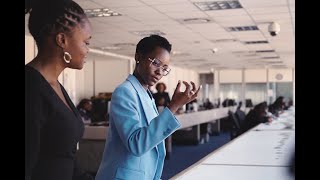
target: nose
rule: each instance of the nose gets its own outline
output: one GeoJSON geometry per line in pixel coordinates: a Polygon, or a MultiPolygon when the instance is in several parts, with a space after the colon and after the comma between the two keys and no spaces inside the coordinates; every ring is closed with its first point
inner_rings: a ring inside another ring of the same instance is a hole
{"type": "Polygon", "coordinates": [[[163,73],[161,69],[162,68],[157,68],[155,72],[156,72],[157,75],[163,75],[163,73]]]}

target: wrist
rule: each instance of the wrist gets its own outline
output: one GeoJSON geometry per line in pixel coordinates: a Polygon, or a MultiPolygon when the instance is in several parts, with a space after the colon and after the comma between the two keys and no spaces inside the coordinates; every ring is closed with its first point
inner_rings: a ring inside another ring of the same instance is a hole
{"type": "Polygon", "coordinates": [[[176,112],[178,109],[178,107],[170,103],[168,106],[168,108],[172,113],[176,113],[176,112]]]}

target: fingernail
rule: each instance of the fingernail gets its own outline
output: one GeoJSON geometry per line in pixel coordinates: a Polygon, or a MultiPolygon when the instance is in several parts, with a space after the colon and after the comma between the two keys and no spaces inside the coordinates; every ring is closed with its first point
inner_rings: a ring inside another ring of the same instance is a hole
{"type": "Polygon", "coordinates": [[[179,83],[181,83],[180,79],[178,82],[179,83]]]}
{"type": "Polygon", "coordinates": [[[200,89],[202,89],[202,85],[200,85],[200,89]]]}

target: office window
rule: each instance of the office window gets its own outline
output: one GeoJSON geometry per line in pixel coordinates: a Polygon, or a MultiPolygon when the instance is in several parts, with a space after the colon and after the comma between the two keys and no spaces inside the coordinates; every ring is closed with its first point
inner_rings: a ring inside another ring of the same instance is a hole
{"type": "Polygon", "coordinates": [[[269,84],[269,93],[270,91],[269,102],[270,104],[274,102],[275,101],[277,97],[282,96],[284,97],[286,102],[290,101],[288,100],[293,100],[293,86],[292,82],[272,82],[270,83],[269,84]]]}
{"type": "Polygon", "coordinates": [[[241,97],[241,92],[242,84],[240,83],[227,83],[225,84],[220,84],[220,89],[219,96],[222,103],[226,98],[230,99],[234,99],[238,103],[241,97]]]}
{"type": "Polygon", "coordinates": [[[247,99],[251,99],[254,106],[264,101],[267,101],[267,90],[266,83],[248,83],[246,84],[245,97],[247,99]]]}

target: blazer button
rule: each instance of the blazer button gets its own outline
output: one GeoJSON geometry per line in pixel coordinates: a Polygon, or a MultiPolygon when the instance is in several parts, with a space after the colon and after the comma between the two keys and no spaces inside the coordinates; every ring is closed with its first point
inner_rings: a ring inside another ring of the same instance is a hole
{"type": "Polygon", "coordinates": [[[168,129],[162,134],[166,136],[167,135],[170,133],[170,129],[168,129]]]}

